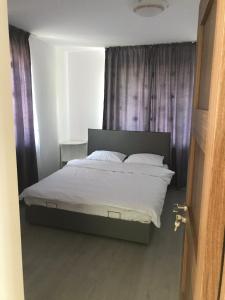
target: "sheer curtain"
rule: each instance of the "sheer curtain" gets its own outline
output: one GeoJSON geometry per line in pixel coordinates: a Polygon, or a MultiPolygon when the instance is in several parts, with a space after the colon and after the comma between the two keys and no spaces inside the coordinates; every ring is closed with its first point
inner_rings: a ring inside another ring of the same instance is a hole
{"type": "Polygon", "coordinates": [[[178,187],[185,186],[187,174],[188,152],[190,137],[191,118],[195,65],[195,57],[196,45],[192,43],[183,43],[179,44],[166,44],[150,46],[116,47],[106,49],[105,90],[104,109],[103,128],[106,129],[170,132],[172,139],[172,167],[176,172],[176,183],[178,187]]]}
{"type": "Polygon", "coordinates": [[[36,154],[34,133],[33,114],[32,94],[31,75],[31,71],[30,52],[28,38],[29,40],[29,33],[11,26],[9,28],[10,39],[11,57],[12,72],[13,90],[14,112],[15,133],[16,139],[17,168],[18,176],[19,192],[23,192],[23,189],[34,183],[38,180],[38,175],[36,154]]]}

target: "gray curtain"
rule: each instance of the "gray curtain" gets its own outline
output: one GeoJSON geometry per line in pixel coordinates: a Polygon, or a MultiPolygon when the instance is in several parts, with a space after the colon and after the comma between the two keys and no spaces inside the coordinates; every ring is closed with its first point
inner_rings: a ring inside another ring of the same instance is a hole
{"type": "Polygon", "coordinates": [[[106,48],[105,77],[105,91],[104,108],[103,129],[163,132],[170,132],[172,139],[172,167],[176,173],[176,183],[178,187],[186,186],[188,155],[188,150],[190,138],[191,117],[195,66],[195,57],[196,45],[192,43],[183,43],[179,44],[167,44],[148,46],[120,47],[106,48]]]}
{"type": "Polygon", "coordinates": [[[11,52],[12,80],[13,82],[13,93],[14,117],[16,144],[17,166],[19,192],[21,193],[23,189],[38,181],[38,174],[36,154],[34,130],[33,117],[32,91],[31,76],[31,66],[29,42],[29,33],[9,25],[10,44],[11,52]]]}

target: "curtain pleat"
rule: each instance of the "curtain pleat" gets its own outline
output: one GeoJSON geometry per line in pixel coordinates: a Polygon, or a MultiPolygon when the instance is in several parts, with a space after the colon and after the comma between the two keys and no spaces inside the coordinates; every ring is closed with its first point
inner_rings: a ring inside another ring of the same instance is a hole
{"type": "Polygon", "coordinates": [[[105,88],[104,107],[103,128],[113,130],[126,130],[141,131],[164,132],[170,132],[172,139],[172,167],[176,173],[176,183],[178,187],[182,187],[186,185],[187,176],[188,150],[190,139],[192,104],[194,81],[196,44],[192,43],[181,43],[179,44],[167,44],[148,46],[114,47],[106,49],[105,74],[105,88]]]}
{"type": "Polygon", "coordinates": [[[27,187],[38,181],[38,174],[36,152],[34,131],[33,114],[32,94],[31,71],[31,66],[29,42],[29,33],[9,25],[12,73],[13,91],[14,117],[16,145],[17,165],[18,179],[19,191],[20,193],[27,187]]]}

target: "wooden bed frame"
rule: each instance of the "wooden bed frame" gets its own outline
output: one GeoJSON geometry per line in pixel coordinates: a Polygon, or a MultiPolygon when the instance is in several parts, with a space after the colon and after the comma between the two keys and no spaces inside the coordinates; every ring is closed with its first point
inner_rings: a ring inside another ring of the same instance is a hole
{"type": "MultiPolygon", "coordinates": [[[[47,226],[58,228],[71,230],[79,232],[104,236],[126,240],[146,244],[148,244],[150,240],[153,227],[152,223],[148,224],[105,217],[72,212],[54,208],[33,205],[31,206],[26,206],[26,219],[32,224],[47,226]]],[[[170,165],[170,133],[130,132],[132,131],[118,131],[104,130],[88,129],[88,154],[89,154],[96,150],[106,150],[122,152],[128,155],[136,153],[151,153],[165,156],[164,163],[170,165]]]]}

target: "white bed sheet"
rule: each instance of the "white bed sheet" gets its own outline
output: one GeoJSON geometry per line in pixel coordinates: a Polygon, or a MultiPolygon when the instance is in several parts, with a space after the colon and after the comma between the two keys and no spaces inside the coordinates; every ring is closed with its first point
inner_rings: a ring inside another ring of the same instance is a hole
{"type": "Polygon", "coordinates": [[[20,197],[25,199],[26,205],[38,205],[51,207],[90,214],[141,222],[146,223],[154,222],[155,226],[160,227],[160,218],[162,211],[168,185],[174,173],[166,168],[140,164],[129,164],[110,162],[83,160],[71,160],[65,167],[30,187],[24,190],[20,197]]]}

